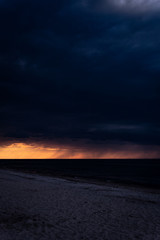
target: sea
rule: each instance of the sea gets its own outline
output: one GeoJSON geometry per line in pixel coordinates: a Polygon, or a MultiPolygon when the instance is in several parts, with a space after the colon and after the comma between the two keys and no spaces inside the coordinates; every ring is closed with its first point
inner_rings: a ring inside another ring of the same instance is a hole
{"type": "Polygon", "coordinates": [[[40,174],[45,175],[50,175],[55,177],[70,178],[74,180],[78,179],[89,180],[94,180],[105,183],[133,184],[138,185],[142,185],[148,187],[160,188],[160,159],[16,159],[12,160],[8,159],[6,160],[0,160],[0,169],[9,169],[28,172],[40,174]]]}

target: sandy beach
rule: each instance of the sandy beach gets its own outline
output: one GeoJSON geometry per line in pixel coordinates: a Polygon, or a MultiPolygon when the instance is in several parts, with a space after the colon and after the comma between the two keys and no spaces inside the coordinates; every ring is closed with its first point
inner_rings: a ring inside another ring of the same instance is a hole
{"type": "Polygon", "coordinates": [[[147,190],[140,188],[132,188],[120,186],[90,184],[90,183],[75,182],[63,179],[5,170],[0,170],[0,239],[3,240],[55,240],[61,239],[70,240],[104,240],[132,240],[136,239],[145,240],[160,240],[160,195],[158,191],[147,190]]]}

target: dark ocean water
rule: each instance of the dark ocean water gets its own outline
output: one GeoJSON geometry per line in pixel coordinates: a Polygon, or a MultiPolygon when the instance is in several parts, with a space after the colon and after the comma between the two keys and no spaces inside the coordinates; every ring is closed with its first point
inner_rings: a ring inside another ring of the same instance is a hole
{"type": "Polygon", "coordinates": [[[54,159],[50,160],[0,160],[0,168],[14,169],[19,170],[32,172],[44,174],[49,174],[54,176],[69,177],[77,178],[94,179],[105,182],[113,182],[126,183],[141,184],[145,185],[149,187],[156,187],[160,188],[160,159],[127,159],[129,160],[115,159],[117,160],[112,159],[108,160],[108,159],[65,159],[61,160],[61,159],[54,160],[54,159]]]}

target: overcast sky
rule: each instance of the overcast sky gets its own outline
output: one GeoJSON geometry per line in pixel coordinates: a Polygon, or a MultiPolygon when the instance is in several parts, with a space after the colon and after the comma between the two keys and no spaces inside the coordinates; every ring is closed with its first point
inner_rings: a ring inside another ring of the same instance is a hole
{"type": "Polygon", "coordinates": [[[123,148],[134,145],[147,149],[159,149],[160,143],[160,21],[160,3],[156,0],[127,0],[54,0],[0,0],[0,21],[1,25],[0,50],[0,136],[1,146],[16,142],[27,143],[40,143],[46,146],[63,145],[89,149],[93,148],[102,153],[110,146],[113,150],[115,145],[123,148]]]}

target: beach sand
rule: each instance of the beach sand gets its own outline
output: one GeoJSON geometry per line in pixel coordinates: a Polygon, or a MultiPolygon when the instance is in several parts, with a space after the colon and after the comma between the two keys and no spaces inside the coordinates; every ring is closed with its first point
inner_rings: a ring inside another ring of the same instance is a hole
{"type": "Polygon", "coordinates": [[[138,239],[143,240],[160,240],[160,195],[158,191],[146,190],[146,189],[123,186],[102,185],[72,181],[56,178],[6,170],[0,170],[0,240],[56,240],[60,239],[65,240],[126,240],[138,239]]]}

